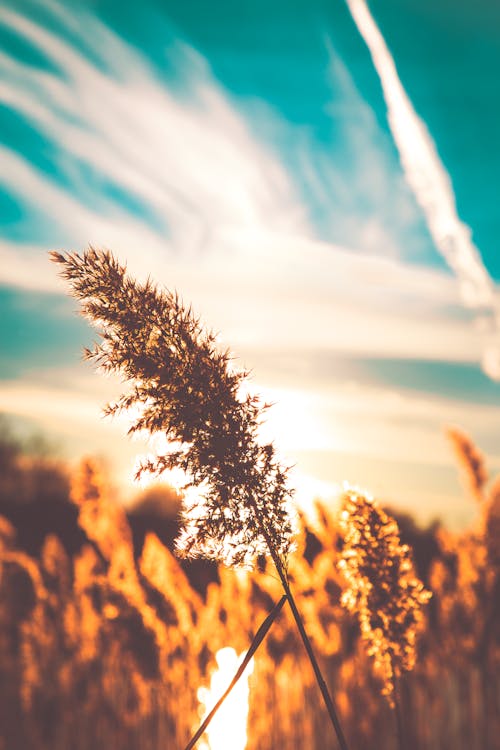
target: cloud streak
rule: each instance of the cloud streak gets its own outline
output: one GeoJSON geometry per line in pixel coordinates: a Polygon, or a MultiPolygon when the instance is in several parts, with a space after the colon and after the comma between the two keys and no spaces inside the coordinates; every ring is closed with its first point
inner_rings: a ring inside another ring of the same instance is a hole
{"type": "Polygon", "coordinates": [[[486,343],[482,357],[482,365],[485,373],[495,380],[500,380],[500,311],[495,286],[484,265],[479,251],[472,241],[470,228],[461,221],[457,213],[454,193],[450,178],[439,156],[431,136],[425,124],[417,114],[399,78],[395,64],[386,43],[369,10],[365,0],[346,0],[354,21],[369,50],[375,67],[379,75],[388,111],[389,124],[398,149],[405,176],[424,214],[435,245],[456,275],[459,282],[464,303],[478,312],[478,319],[488,330],[491,343],[486,343]]]}
{"type": "MultiPolygon", "coordinates": [[[[79,46],[14,11],[3,11],[1,23],[41,53],[53,67],[43,71],[0,52],[0,65],[5,72],[0,83],[0,99],[36,128],[56,148],[57,162],[52,176],[38,168],[28,157],[4,146],[0,147],[1,183],[22,202],[34,202],[50,226],[53,244],[80,248],[89,242],[114,249],[136,275],[150,274],[159,281],[181,289],[187,300],[238,349],[317,348],[395,356],[469,358],[478,356],[468,320],[455,313],[460,303],[444,273],[414,268],[397,260],[362,254],[319,240],[292,178],[273,149],[258,140],[197,52],[176,40],[169,51],[186,80],[182,96],[162,81],[144,57],[90,14],[84,13],[72,33],[80,36],[79,46]],[[133,213],[105,187],[111,183],[151,208],[160,219],[156,224],[140,212],[133,213]],[[58,169],[73,177],[83,170],[94,175],[92,195],[82,179],[58,180],[58,169]]],[[[21,287],[63,290],[39,246],[5,241],[0,241],[0,281],[21,287]]],[[[57,3],[50,3],[51,12],[65,28],[76,21],[57,3]]],[[[386,194],[382,161],[376,163],[374,193],[386,194]]],[[[359,110],[360,103],[346,80],[342,88],[352,106],[359,110]]]]}

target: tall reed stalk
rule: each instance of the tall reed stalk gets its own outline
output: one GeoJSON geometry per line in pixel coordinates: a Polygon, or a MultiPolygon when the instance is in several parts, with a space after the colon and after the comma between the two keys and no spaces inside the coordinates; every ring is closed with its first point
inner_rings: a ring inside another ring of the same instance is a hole
{"type": "Polygon", "coordinates": [[[290,587],[286,569],[282,565],[280,560],[273,550],[271,538],[267,540],[269,549],[274,564],[279,576],[280,580],[306,651],[314,672],[314,674],[333,727],[335,731],[341,750],[348,750],[348,746],[338,717],[338,711],[324,679],[309,638],[307,634],[299,611],[290,587]]]}
{"type": "Polygon", "coordinates": [[[51,253],[52,260],[62,266],[61,276],[70,282],[71,293],[81,302],[83,314],[98,328],[101,341],[85,354],[107,372],[119,372],[131,385],[131,390],[105,409],[107,414],[134,409],[139,413],[128,432],[162,433],[170,444],[169,448],[144,462],[137,471],[138,477],[145,471],[159,475],[173,468],[181,468],[186,476],[182,517],[183,525],[176,545],[180,556],[212,559],[228,565],[252,567],[258,555],[271,555],[313,669],[341,749],[348,750],[333,700],[329,693],[290,588],[287,575],[288,559],[294,547],[294,521],[290,502],[293,494],[287,482],[288,469],[278,461],[274,444],[260,442],[259,429],[266,407],[257,397],[243,393],[247,372],[232,368],[229,353],[217,350],[214,334],[204,329],[200,322],[175,294],[159,290],[149,280],[143,285],[132,279],[110,253],[90,249],[82,255],[51,253]]]}

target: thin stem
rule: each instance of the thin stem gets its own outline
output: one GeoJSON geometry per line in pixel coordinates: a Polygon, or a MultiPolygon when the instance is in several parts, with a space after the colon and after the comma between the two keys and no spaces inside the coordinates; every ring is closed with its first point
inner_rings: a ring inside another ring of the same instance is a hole
{"type": "Polygon", "coordinates": [[[314,672],[319,687],[338,740],[339,746],[342,750],[348,750],[348,746],[338,717],[338,713],[323,676],[313,650],[308,636],[305,630],[304,625],[288,583],[285,577],[282,577],[282,584],[287,596],[290,607],[314,672]]]}
{"type": "Polygon", "coordinates": [[[259,628],[243,660],[226,690],[206,717],[184,750],[191,750],[202,736],[215,715],[243,674],[248,664],[267,634],[271,626],[279,614],[287,598],[283,596],[263,622],[259,628]]]}
{"type": "Polygon", "coordinates": [[[404,750],[404,736],[400,702],[399,699],[397,676],[393,673],[392,683],[393,681],[393,694],[394,710],[398,750],[404,750]]]}
{"type": "Polygon", "coordinates": [[[277,554],[268,532],[254,505],[254,510],[264,537],[290,606],[294,618],[308,656],[310,661],[328,713],[338,740],[340,750],[349,750],[338,716],[338,713],[323,676],[304,626],[301,616],[295,602],[282,562],[277,554]]]}

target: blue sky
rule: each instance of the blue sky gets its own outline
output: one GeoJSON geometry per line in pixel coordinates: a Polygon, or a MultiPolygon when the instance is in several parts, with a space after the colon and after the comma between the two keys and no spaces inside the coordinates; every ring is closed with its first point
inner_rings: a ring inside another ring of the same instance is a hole
{"type": "Polygon", "coordinates": [[[80,359],[80,349],[93,339],[47,259],[48,248],[81,250],[89,243],[110,248],[139,276],[150,275],[183,295],[253,373],[254,386],[276,403],[267,428],[286,456],[295,462],[299,494],[331,494],[333,485],[346,479],[427,518],[438,514],[457,525],[471,516],[472,508],[463,497],[442,428],[455,423],[467,429],[487,453],[492,471],[500,469],[498,446],[500,379],[498,281],[500,277],[498,186],[500,167],[500,10],[492,2],[411,0],[217,3],[214,7],[200,1],[128,3],[7,0],[0,11],[0,408],[20,423],[50,432],[69,458],[90,450],[111,456],[118,482],[125,485],[137,447],[122,438],[123,424],[102,422],[98,410],[118,385],[95,375],[80,359]]]}

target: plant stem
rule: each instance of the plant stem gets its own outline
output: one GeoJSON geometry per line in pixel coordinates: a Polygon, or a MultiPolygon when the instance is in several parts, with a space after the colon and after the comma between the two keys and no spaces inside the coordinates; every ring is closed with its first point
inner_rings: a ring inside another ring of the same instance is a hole
{"type": "Polygon", "coordinates": [[[333,699],[330,694],[316,658],[309,638],[305,630],[304,625],[285,575],[278,568],[278,572],[298,629],[311,664],[326,707],[336,734],[341,750],[348,750],[348,746],[343,733],[333,699]]]}
{"type": "Polygon", "coordinates": [[[283,596],[263,622],[259,628],[243,660],[226,690],[206,717],[184,750],[191,750],[206,730],[216,713],[222,705],[243,674],[248,664],[267,634],[271,626],[279,614],[287,598],[283,596]]]}
{"type": "Polygon", "coordinates": [[[287,576],[282,562],[277,554],[270,535],[264,523],[260,517],[254,505],[254,511],[258,520],[262,533],[265,539],[275,567],[279,575],[282,586],[287,598],[294,618],[308,656],[310,661],[328,713],[339,743],[340,750],[349,750],[338,716],[338,713],[325,681],[313,650],[312,645],[307,634],[300,614],[291,591],[287,576]]]}
{"type": "Polygon", "coordinates": [[[404,750],[403,731],[403,726],[400,703],[399,699],[397,679],[395,675],[393,675],[393,691],[394,711],[396,727],[396,733],[398,748],[400,750],[404,750]]]}

